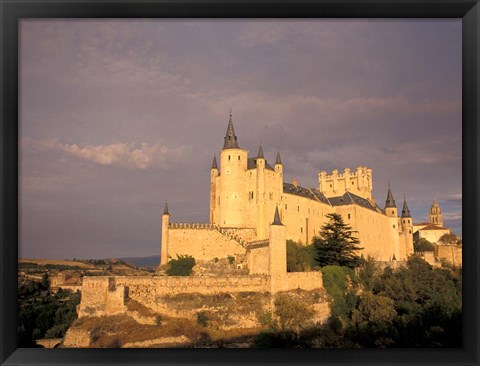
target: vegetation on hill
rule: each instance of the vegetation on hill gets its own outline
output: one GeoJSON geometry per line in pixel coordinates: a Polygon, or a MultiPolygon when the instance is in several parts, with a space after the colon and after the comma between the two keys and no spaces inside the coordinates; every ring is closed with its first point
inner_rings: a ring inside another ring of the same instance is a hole
{"type": "Polygon", "coordinates": [[[72,293],[60,290],[54,294],[50,292],[48,276],[45,273],[40,281],[29,280],[19,286],[18,293],[18,307],[19,305],[18,323],[19,347],[36,347],[35,340],[43,338],[62,338],[71,324],[77,318],[76,307],[80,301],[80,293],[72,293]]]}
{"type": "Polygon", "coordinates": [[[177,255],[177,259],[170,259],[167,265],[166,273],[170,276],[191,276],[192,270],[195,265],[195,260],[192,256],[188,255],[177,255]]]}
{"type": "Polygon", "coordinates": [[[297,323],[298,329],[282,330],[279,326],[267,333],[262,333],[257,339],[256,347],[310,347],[333,348],[360,348],[373,347],[377,348],[414,347],[462,347],[462,270],[454,267],[444,268],[434,268],[417,256],[410,256],[406,266],[395,270],[387,266],[382,272],[373,258],[367,258],[361,267],[354,271],[348,267],[326,266],[322,268],[324,286],[331,298],[331,316],[325,324],[312,326],[303,326],[297,323]]]}
{"type": "Polygon", "coordinates": [[[435,249],[435,245],[426,239],[425,238],[421,238],[419,239],[414,241],[414,250],[415,252],[419,252],[434,251],[435,249]]]}

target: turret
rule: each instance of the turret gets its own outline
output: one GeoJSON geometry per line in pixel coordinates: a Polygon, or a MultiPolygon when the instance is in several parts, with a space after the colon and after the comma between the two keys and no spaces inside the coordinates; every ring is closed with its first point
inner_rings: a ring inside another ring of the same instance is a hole
{"type": "Polygon", "coordinates": [[[169,223],[170,215],[169,213],[167,201],[165,201],[164,210],[162,217],[162,234],[161,251],[160,256],[161,262],[160,260],[160,265],[164,265],[167,264],[168,260],[168,254],[169,232],[169,223]]]}
{"type": "Polygon", "coordinates": [[[256,173],[257,180],[256,184],[257,200],[258,213],[257,226],[257,239],[264,239],[267,235],[266,231],[265,208],[266,204],[265,191],[265,167],[266,161],[264,157],[263,150],[262,146],[260,144],[257,156],[255,159],[256,163],[257,175],[256,173]]]}
{"type": "Polygon", "coordinates": [[[286,227],[282,224],[277,205],[275,212],[273,222],[270,226],[269,245],[269,271],[271,278],[271,289],[272,293],[282,290],[285,285],[285,278],[287,271],[286,248],[286,227]]]}
{"type": "Polygon", "coordinates": [[[396,204],[389,183],[388,188],[387,197],[385,203],[385,214],[390,217],[396,217],[398,216],[398,212],[396,204]]]}
{"type": "Polygon", "coordinates": [[[430,209],[429,215],[429,219],[430,223],[437,224],[435,225],[443,226],[443,219],[441,209],[438,204],[435,198],[430,209]]]}
{"type": "Polygon", "coordinates": [[[234,130],[231,111],[224,142],[224,146],[220,153],[220,184],[218,196],[220,200],[217,225],[227,227],[245,227],[246,217],[246,173],[247,167],[248,151],[240,148],[234,130]]]}
{"type": "Polygon", "coordinates": [[[401,219],[402,231],[405,237],[406,253],[407,257],[412,254],[414,250],[413,247],[413,221],[405,198],[404,196],[404,201],[402,211],[401,219]]]}
{"type": "Polygon", "coordinates": [[[217,182],[217,178],[219,174],[219,171],[217,165],[216,157],[214,154],[211,170],[210,194],[210,223],[215,223],[216,209],[217,182]]]}

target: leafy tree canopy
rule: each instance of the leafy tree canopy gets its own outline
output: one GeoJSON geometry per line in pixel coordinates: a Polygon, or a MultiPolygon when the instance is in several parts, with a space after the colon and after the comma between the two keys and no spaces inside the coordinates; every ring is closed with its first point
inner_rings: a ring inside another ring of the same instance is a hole
{"type": "Polygon", "coordinates": [[[441,236],[438,241],[442,244],[457,244],[462,241],[461,240],[455,233],[451,232],[449,233],[447,233],[441,236]]]}
{"type": "Polygon", "coordinates": [[[434,251],[435,249],[435,245],[426,239],[424,238],[420,238],[414,242],[414,250],[415,252],[419,252],[434,251]]]}

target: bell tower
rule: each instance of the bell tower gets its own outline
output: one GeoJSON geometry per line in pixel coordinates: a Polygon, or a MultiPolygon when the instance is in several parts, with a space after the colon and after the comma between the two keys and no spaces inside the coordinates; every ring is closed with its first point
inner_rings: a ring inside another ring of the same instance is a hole
{"type": "Polygon", "coordinates": [[[435,224],[441,226],[443,226],[443,221],[441,209],[438,204],[435,198],[430,209],[429,215],[429,219],[430,223],[435,224]]]}

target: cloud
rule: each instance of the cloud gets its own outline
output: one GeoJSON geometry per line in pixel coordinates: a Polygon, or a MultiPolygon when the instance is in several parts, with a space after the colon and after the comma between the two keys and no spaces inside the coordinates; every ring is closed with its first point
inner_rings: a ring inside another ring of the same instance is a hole
{"type": "Polygon", "coordinates": [[[158,144],[151,145],[145,142],[139,144],[133,143],[124,143],[120,142],[107,145],[90,145],[80,146],[76,144],[66,144],[61,142],[57,139],[51,139],[37,140],[26,138],[22,140],[22,147],[40,150],[54,150],[61,151],[70,156],[95,163],[101,165],[107,165],[139,169],[147,169],[153,167],[166,168],[173,161],[175,161],[187,154],[187,148],[183,146],[172,148],[158,144]]]}

